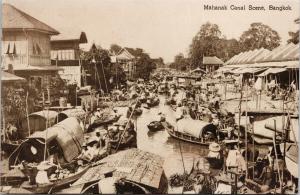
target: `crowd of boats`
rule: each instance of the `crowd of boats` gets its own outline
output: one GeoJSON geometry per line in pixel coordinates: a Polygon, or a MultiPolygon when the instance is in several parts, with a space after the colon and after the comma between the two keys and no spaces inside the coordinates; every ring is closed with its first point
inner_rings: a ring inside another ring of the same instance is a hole
{"type": "MultiPolygon", "coordinates": [[[[255,120],[255,112],[252,117],[247,111],[239,109],[238,113],[229,112],[223,105],[223,101],[217,87],[210,88],[209,79],[204,78],[199,82],[193,84],[180,81],[175,75],[170,81],[170,72],[159,72],[152,75],[151,81],[138,80],[121,89],[115,90],[108,96],[100,98],[90,94],[83,98],[80,107],[63,107],[55,108],[47,107],[42,111],[31,114],[15,128],[11,126],[7,127],[6,139],[1,143],[2,149],[8,156],[8,163],[9,171],[1,176],[1,190],[10,193],[137,193],[167,193],[169,188],[182,188],[183,193],[237,193],[241,194],[252,193],[298,193],[298,147],[297,143],[298,115],[290,112],[276,113],[264,119],[255,120]],[[191,170],[184,169],[184,174],[177,173],[166,178],[163,168],[164,159],[157,155],[137,149],[137,127],[135,122],[145,109],[149,110],[161,104],[159,96],[166,97],[165,104],[171,107],[176,114],[176,123],[171,123],[165,113],[160,112],[157,120],[147,124],[148,130],[154,132],[164,130],[179,143],[183,141],[206,146],[209,150],[208,154],[194,162],[191,170]],[[127,113],[122,115],[118,110],[116,105],[127,107],[127,113]]],[[[225,82],[220,79],[219,84],[225,82]]],[[[241,97],[239,103],[243,102],[241,97]]]]}

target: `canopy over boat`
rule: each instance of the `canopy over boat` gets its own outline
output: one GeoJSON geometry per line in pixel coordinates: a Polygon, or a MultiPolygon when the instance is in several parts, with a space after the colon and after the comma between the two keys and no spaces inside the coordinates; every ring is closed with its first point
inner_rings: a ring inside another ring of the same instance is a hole
{"type": "Polygon", "coordinates": [[[100,165],[90,168],[80,179],[75,182],[72,186],[80,185],[81,184],[99,180],[103,178],[104,174],[111,172],[113,172],[113,177],[122,178],[126,178],[126,180],[132,181],[141,185],[148,188],[156,190],[156,192],[161,193],[167,192],[166,191],[168,184],[163,182],[165,176],[163,166],[164,161],[162,157],[157,155],[134,148],[133,148],[110,155],[98,162],[100,165]]]}
{"type": "Polygon", "coordinates": [[[174,130],[176,130],[183,133],[187,133],[197,138],[201,138],[205,133],[209,131],[215,134],[216,132],[216,126],[210,123],[203,121],[198,120],[194,120],[190,118],[186,118],[179,120],[177,123],[177,129],[174,130]]]}
{"type": "MultiPolygon", "coordinates": [[[[288,119],[287,116],[275,116],[277,117],[272,117],[265,120],[259,121],[255,121],[254,124],[254,135],[258,136],[262,138],[272,139],[273,138],[275,134],[275,129],[278,134],[284,133],[284,130],[287,126],[288,119]]],[[[289,141],[296,142],[298,142],[298,128],[299,122],[298,118],[291,118],[290,121],[290,126],[289,137],[289,141]]]]}
{"type": "Polygon", "coordinates": [[[67,118],[71,117],[75,117],[80,120],[83,121],[85,117],[86,112],[82,109],[80,108],[77,108],[73,109],[68,109],[63,111],[59,113],[58,113],[57,117],[57,121],[59,122],[65,120],[67,118]]]}
{"type": "Polygon", "coordinates": [[[79,120],[74,117],[70,117],[47,129],[43,131],[36,132],[30,136],[23,142],[18,147],[11,155],[9,158],[9,166],[17,164],[24,160],[28,162],[40,162],[44,160],[44,153],[45,143],[47,143],[48,155],[56,154],[61,155],[64,161],[70,162],[81,153],[81,146],[83,143],[83,130],[79,124],[79,120]]]}
{"type": "Polygon", "coordinates": [[[49,127],[53,126],[57,121],[56,122],[56,118],[58,114],[58,112],[50,110],[41,110],[43,111],[36,112],[29,114],[28,119],[27,121],[27,118],[24,118],[21,122],[21,127],[19,132],[20,136],[20,138],[24,139],[25,138],[31,134],[37,131],[42,131],[49,127]],[[29,130],[28,127],[28,121],[29,123],[29,130]]]}

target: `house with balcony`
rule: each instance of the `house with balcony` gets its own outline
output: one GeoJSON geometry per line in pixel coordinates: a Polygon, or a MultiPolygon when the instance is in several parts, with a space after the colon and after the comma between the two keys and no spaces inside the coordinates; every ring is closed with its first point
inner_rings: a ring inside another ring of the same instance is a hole
{"type": "Polygon", "coordinates": [[[69,84],[75,84],[81,88],[82,82],[81,72],[82,70],[82,62],[80,58],[80,44],[84,44],[88,42],[85,32],[73,33],[70,32],[65,34],[61,34],[57,36],[51,37],[51,64],[60,68],[59,74],[61,78],[65,80],[69,84]]]}
{"type": "Polygon", "coordinates": [[[52,78],[57,76],[58,68],[55,66],[51,65],[50,52],[50,37],[59,34],[59,32],[53,28],[20,10],[9,4],[4,3],[2,6],[2,45],[1,62],[2,70],[12,73],[27,80],[27,81],[34,89],[41,90],[50,88],[50,82],[52,78]]]}

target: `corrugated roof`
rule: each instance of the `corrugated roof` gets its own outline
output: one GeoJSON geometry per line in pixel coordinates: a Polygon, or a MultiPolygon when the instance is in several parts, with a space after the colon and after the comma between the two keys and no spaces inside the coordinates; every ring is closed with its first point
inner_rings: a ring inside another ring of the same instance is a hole
{"type": "MultiPolygon", "coordinates": [[[[295,45],[292,43],[285,45],[279,49],[274,50],[267,56],[269,57],[264,58],[263,62],[264,61],[273,61],[279,56],[282,54],[285,54],[289,52],[295,45]]],[[[281,60],[283,59],[278,59],[281,60]]]]}
{"type": "Polygon", "coordinates": [[[3,4],[2,5],[2,27],[4,30],[7,29],[25,29],[41,31],[48,34],[52,35],[56,35],[60,33],[59,32],[53,28],[42,22],[31,16],[11,5],[6,3],[5,3],[3,4]]]}
{"type": "Polygon", "coordinates": [[[211,57],[207,56],[204,56],[203,59],[203,64],[208,65],[223,65],[224,63],[222,60],[215,56],[211,57]]]}

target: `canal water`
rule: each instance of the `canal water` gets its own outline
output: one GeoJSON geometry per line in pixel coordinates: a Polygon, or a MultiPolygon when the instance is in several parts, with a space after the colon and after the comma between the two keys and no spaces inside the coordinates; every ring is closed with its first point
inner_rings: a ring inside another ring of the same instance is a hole
{"type": "MultiPolygon", "coordinates": [[[[158,113],[162,113],[166,115],[166,120],[175,126],[175,113],[170,106],[166,105],[165,104],[166,99],[164,95],[159,95],[160,100],[160,104],[158,106],[148,109],[142,107],[143,111],[142,115],[138,117],[136,121],[137,131],[137,144],[139,149],[153,153],[161,156],[165,159],[164,166],[164,170],[167,177],[175,173],[184,173],[184,167],[188,171],[192,168],[193,162],[197,160],[201,157],[206,156],[208,152],[208,146],[204,146],[181,141],[170,136],[165,130],[156,132],[149,132],[147,125],[151,122],[160,118],[158,113]]],[[[119,112],[123,113],[122,117],[126,116],[126,108],[119,108],[119,112]]],[[[176,94],[179,99],[182,97],[182,93],[176,94]]]]}

